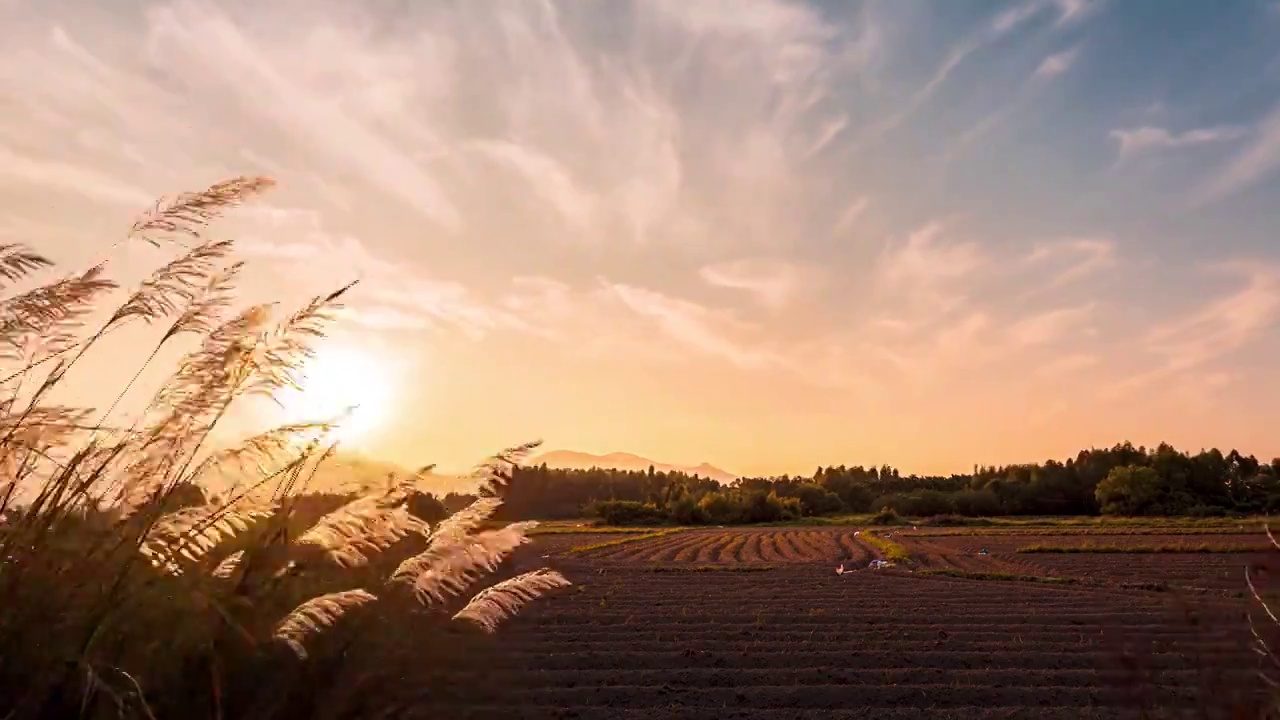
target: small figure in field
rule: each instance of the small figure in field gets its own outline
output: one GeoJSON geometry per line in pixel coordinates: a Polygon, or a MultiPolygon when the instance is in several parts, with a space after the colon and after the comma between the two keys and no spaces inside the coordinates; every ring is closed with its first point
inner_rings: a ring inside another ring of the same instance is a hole
{"type": "Polygon", "coordinates": [[[980,548],[979,554],[982,555],[990,555],[985,547],[981,549],[980,548]]]}

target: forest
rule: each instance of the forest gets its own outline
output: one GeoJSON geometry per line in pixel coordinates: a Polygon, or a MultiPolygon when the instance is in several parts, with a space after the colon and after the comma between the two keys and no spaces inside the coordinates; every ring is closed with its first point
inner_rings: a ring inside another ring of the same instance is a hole
{"type": "MultiPolygon", "coordinates": [[[[1252,456],[1212,449],[1190,454],[1163,443],[1150,449],[1125,442],[1109,448],[1084,450],[1064,461],[975,468],[973,473],[944,476],[902,475],[895,467],[821,466],[810,476],[741,478],[729,484],[678,472],[555,469],[540,465],[518,468],[507,502],[500,512],[508,520],[596,517],[608,524],[743,524],[784,521],[806,517],[885,512],[914,517],[955,516],[974,517],[1058,515],[1191,516],[1202,517],[1280,512],[1280,457],[1264,464],[1252,456]]],[[[442,500],[451,511],[474,498],[451,493],[442,500]]]]}

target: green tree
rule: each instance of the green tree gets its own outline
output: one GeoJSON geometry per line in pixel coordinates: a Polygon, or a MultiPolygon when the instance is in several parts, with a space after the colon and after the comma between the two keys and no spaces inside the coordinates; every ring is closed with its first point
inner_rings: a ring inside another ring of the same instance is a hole
{"type": "Polygon", "coordinates": [[[1096,498],[1103,513],[1111,515],[1139,515],[1151,513],[1159,514],[1162,491],[1160,476],[1156,471],[1149,467],[1130,464],[1113,468],[1103,480],[1099,482],[1095,491],[1096,498]]]}

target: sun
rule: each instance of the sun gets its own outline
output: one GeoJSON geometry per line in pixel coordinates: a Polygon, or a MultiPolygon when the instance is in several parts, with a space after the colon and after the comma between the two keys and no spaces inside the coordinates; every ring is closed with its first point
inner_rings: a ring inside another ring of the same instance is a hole
{"type": "Polygon", "coordinates": [[[357,444],[367,441],[385,424],[390,411],[394,390],[394,381],[388,365],[369,354],[350,347],[333,345],[316,349],[316,353],[303,367],[299,378],[301,389],[289,388],[276,396],[283,411],[283,423],[322,422],[341,417],[335,439],[346,445],[357,444]]]}

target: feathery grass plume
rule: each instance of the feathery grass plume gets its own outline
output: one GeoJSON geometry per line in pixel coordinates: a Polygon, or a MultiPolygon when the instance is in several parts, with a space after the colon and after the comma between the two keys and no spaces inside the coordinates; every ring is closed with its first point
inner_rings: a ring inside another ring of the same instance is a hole
{"type": "Polygon", "coordinates": [[[83,318],[94,309],[93,303],[103,294],[119,287],[114,281],[103,276],[103,266],[97,265],[80,274],[55,281],[0,301],[0,358],[31,364],[41,356],[57,354],[73,346],[78,340],[76,333],[80,328],[83,318]]]}
{"type": "Polygon", "coordinates": [[[193,478],[205,478],[208,473],[220,470],[231,464],[243,472],[252,470],[260,475],[269,475],[280,454],[306,446],[311,440],[324,438],[337,427],[333,422],[318,421],[281,425],[253,435],[241,441],[237,445],[212,452],[191,474],[193,478]]]}
{"type": "Polygon", "coordinates": [[[229,579],[235,572],[239,568],[244,556],[244,550],[238,550],[229,555],[225,558],[209,573],[214,577],[221,579],[229,579]]]}
{"type": "Polygon", "coordinates": [[[476,594],[465,607],[452,617],[456,620],[467,620],[475,623],[489,633],[494,632],[499,624],[519,612],[522,607],[551,590],[569,586],[570,582],[558,572],[544,568],[522,574],[496,584],[476,594]]]}
{"type": "Polygon", "coordinates": [[[221,215],[224,211],[264,192],[275,185],[274,181],[265,177],[244,176],[218,183],[201,192],[183,193],[169,199],[163,199],[136,221],[130,230],[130,237],[140,238],[158,248],[161,244],[157,236],[185,236],[191,238],[198,238],[206,225],[221,215]]]}
{"type": "Polygon", "coordinates": [[[371,555],[384,550],[411,534],[424,534],[429,531],[424,522],[411,514],[405,506],[386,507],[375,497],[363,497],[355,500],[322,517],[318,522],[297,539],[298,546],[317,548],[331,561],[341,567],[351,568],[368,564],[371,555]]]}
{"type": "Polygon", "coordinates": [[[475,468],[471,476],[482,481],[479,493],[483,496],[502,496],[513,480],[514,469],[542,444],[542,440],[536,440],[508,448],[486,460],[475,468]]]}
{"type": "Polygon", "coordinates": [[[525,532],[537,525],[533,521],[513,524],[498,530],[482,532],[459,541],[439,546],[434,544],[425,551],[402,562],[392,573],[389,583],[410,588],[418,602],[424,606],[445,602],[450,597],[461,595],[485,573],[493,571],[516,548],[530,541],[525,532]]]}
{"type": "Polygon", "coordinates": [[[144,414],[161,413],[139,434],[150,443],[162,437],[204,435],[196,430],[207,422],[216,420],[235,397],[243,392],[243,386],[248,376],[252,354],[257,342],[255,334],[269,317],[269,305],[258,305],[249,308],[220,325],[207,335],[199,348],[184,357],[178,369],[154,396],[144,414]]]}
{"type": "Polygon", "coordinates": [[[299,605],[278,624],[272,634],[273,639],[284,642],[301,658],[307,658],[307,653],[304,643],[308,638],[333,626],[347,613],[354,609],[376,600],[376,596],[363,589],[355,589],[321,595],[299,605]]]}
{"type": "Polygon", "coordinates": [[[315,355],[310,343],[324,336],[324,327],[334,320],[336,312],[341,309],[340,298],[355,285],[354,281],[331,293],[313,298],[306,306],[289,316],[261,339],[254,351],[252,372],[245,389],[245,394],[264,395],[273,399],[276,392],[288,388],[300,389],[299,376],[307,360],[315,355]]]}
{"type": "Polygon", "coordinates": [[[0,447],[14,445],[29,449],[47,449],[66,445],[73,435],[90,428],[87,424],[92,413],[89,409],[52,405],[42,405],[29,408],[20,415],[8,414],[0,416],[0,435],[4,440],[0,447]]]}
{"type": "Polygon", "coordinates": [[[485,522],[490,519],[503,502],[499,497],[480,497],[464,508],[454,513],[440,523],[431,535],[432,547],[440,548],[447,544],[459,542],[477,529],[485,522]]]}
{"type": "Polygon", "coordinates": [[[0,244],[0,279],[11,282],[21,279],[35,271],[52,266],[52,261],[23,245],[14,243],[0,244]]]}
{"type": "Polygon", "coordinates": [[[149,323],[178,312],[180,308],[188,308],[200,295],[202,290],[216,270],[218,261],[223,259],[233,250],[233,242],[228,240],[205,242],[159,268],[146,278],[112,316],[107,325],[137,317],[149,323]]]}
{"type": "Polygon", "coordinates": [[[200,506],[181,509],[160,517],[146,533],[139,550],[153,565],[172,574],[180,574],[179,558],[193,563],[199,561],[219,544],[249,530],[255,522],[271,517],[276,509],[274,505],[249,505],[242,507],[229,507],[219,504],[207,504],[200,506]]]}
{"type": "Polygon", "coordinates": [[[202,291],[195,296],[161,339],[161,344],[175,336],[186,333],[208,334],[218,327],[222,313],[231,303],[235,288],[235,282],[244,265],[242,261],[237,261],[209,276],[202,291]]]}

